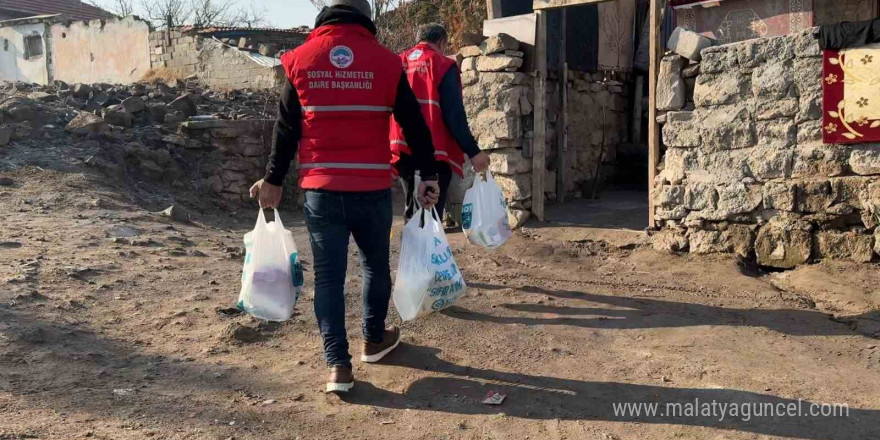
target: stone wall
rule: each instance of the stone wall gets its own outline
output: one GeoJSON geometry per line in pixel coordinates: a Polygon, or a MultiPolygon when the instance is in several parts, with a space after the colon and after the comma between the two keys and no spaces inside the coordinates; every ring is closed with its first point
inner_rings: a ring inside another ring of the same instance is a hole
{"type": "MultiPolygon", "coordinates": [[[[563,162],[565,169],[565,189],[567,198],[578,198],[591,193],[603,140],[603,107],[606,111],[605,118],[604,151],[601,155],[603,163],[612,163],[615,159],[618,144],[627,139],[631,123],[628,114],[628,98],[631,88],[619,80],[606,79],[604,74],[575,71],[570,71],[568,75],[568,114],[567,119],[568,139],[563,162]]],[[[550,96],[547,113],[550,126],[548,133],[548,157],[546,162],[548,169],[545,179],[545,196],[550,200],[556,200],[556,163],[560,118],[558,114],[558,91],[554,81],[548,84],[550,96]]],[[[612,177],[613,169],[604,169],[600,174],[599,184],[612,177]]]]}
{"type": "MultiPolygon", "coordinates": [[[[523,150],[530,150],[533,134],[532,126],[533,96],[532,77],[520,71],[523,63],[523,53],[518,50],[520,43],[511,37],[502,34],[483,41],[480,46],[467,46],[460,50],[464,102],[471,129],[481,148],[489,154],[492,162],[490,169],[506,197],[511,226],[515,228],[520,226],[528,219],[531,206],[531,160],[523,156],[523,150]]],[[[460,184],[463,189],[469,188],[473,181],[473,175],[469,172],[460,184]]],[[[456,211],[456,204],[460,204],[462,190],[458,197],[451,198],[451,214],[456,211]]]]}
{"type": "Polygon", "coordinates": [[[689,64],[675,56],[664,59],[658,96],[675,95],[684,87],[683,71],[697,72],[690,106],[687,92],[657,104],[669,112],[660,116],[665,152],[653,191],[656,225],[662,230],[654,235],[655,248],[696,253],[732,252],[748,258],[754,256],[761,265],[786,269],[815,259],[836,258],[869,261],[874,257],[875,229],[880,223],[880,144],[826,145],[822,143],[822,60],[818,44],[809,32],[780,37],[755,40],[703,49],[701,64],[689,64]]]}
{"type": "MultiPolygon", "coordinates": [[[[179,125],[178,134],[166,135],[163,140],[178,150],[193,152],[201,172],[200,179],[197,183],[205,193],[219,194],[225,202],[233,206],[250,203],[249,187],[263,176],[269,155],[273,120],[208,120],[185,122],[179,125]]],[[[286,196],[295,196],[295,179],[287,179],[285,186],[286,196]]]]}
{"type": "Polygon", "coordinates": [[[164,69],[178,78],[198,77],[199,81],[209,87],[225,89],[269,89],[277,87],[283,79],[283,72],[277,59],[273,61],[261,53],[262,57],[248,55],[251,53],[264,52],[270,57],[277,55],[274,49],[292,47],[301,40],[298,34],[292,34],[286,45],[269,40],[265,43],[257,43],[255,37],[235,38],[243,44],[242,48],[222,42],[234,43],[233,38],[214,39],[208,34],[172,30],[153,32],[150,37],[151,62],[153,69],[164,69]]]}

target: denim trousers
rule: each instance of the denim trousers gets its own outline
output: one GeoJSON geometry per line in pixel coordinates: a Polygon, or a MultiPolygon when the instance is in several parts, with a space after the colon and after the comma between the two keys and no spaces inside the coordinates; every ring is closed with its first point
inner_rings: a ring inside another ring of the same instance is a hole
{"type": "Polygon", "coordinates": [[[352,366],[345,324],[345,286],[349,241],[352,236],[358,248],[363,274],[363,336],[367,342],[378,343],[382,341],[391,293],[390,259],[390,234],[393,217],[392,196],[390,190],[366,192],[341,192],[309,190],[305,193],[304,211],[314,260],[315,293],[314,308],[323,340],[326,360],[329,365],[352,366]]]}

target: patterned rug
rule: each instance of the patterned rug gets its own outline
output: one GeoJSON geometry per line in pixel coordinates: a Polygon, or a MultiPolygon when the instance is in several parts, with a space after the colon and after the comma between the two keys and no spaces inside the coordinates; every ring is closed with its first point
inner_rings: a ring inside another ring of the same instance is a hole
{"type": "Polygon", "coordinates": [[[824,54],[823,79],[823,139],[825,143],[859,143],[880,141],[880,43],[839,51],[826,50],[824,54]]]}

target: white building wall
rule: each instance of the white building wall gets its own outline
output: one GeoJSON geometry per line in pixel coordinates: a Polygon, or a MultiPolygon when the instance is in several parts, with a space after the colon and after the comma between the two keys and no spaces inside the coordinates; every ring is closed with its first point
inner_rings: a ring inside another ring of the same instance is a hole
{"type": "Polygon", "coordinates": [[[42,23],[35,24],[25,24],[0,28],[0,81],[21,81],[48,85],[49,77],[47,64],[46,25],[42,23]],[[25,37],[36,34],[41,35],[43,43],[43,55],[28,60],[24,60],[25,50],[25,37]]]}
{"type": "Polygon", "coordinates": [[[128,84],[140,80],[150,68],[149,37],[149,26],[147,22],[130,17],[115,20],[94,20],[87,22],[76,22],[69,25],[58,23],[51,26],[53,74],[55,79],[71,83],[115,83],[128,84]]]}

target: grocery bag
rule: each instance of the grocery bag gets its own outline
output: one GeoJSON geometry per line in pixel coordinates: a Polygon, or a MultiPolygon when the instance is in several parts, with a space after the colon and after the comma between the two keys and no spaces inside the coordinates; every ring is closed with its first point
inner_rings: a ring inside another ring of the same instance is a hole
{"type": "Polygon", "coordinates": [[[396,309],[404,321],[410,321],[418,317],[450,307],[466,292],[466,284],[453,256],[436,210],[432,208],[430,212],[420,207],[404,228],[396,281],[392,295],[396,309]]]}
{"type": "Polygon", "coordinates": [[[290,318],[303,287],[303,273],[296,246],[291,232],[284,228],[277,210],[274,211],[274,221],[267,223],[262,209],[260,209],[258,219],[254,229],[244,236],[246,252],[242,275],[242,285],[237,307],[257,318],[270,321],[285,321],[290,318]]]}
{"type": "Polygon", "coordinates": [[[507,241],[512,235],[512,231],[509,225],[506,202],[502,190],[495,182],[491,172],[486,171],[484,176],[477,175],[471,188],[466,191],[463,202],[461,215],[462,223],[462,228],[468,241],[473,244],[487,248],[497,248],[507,241]]]}

